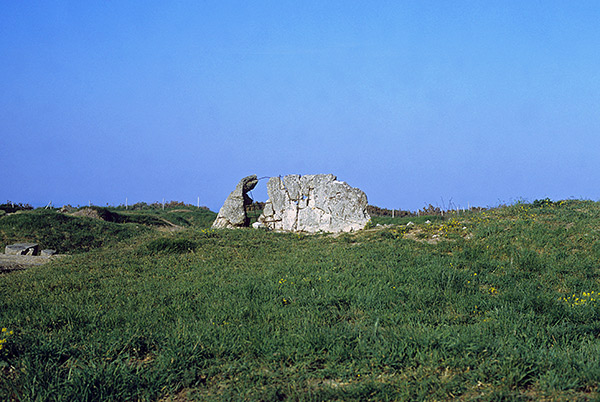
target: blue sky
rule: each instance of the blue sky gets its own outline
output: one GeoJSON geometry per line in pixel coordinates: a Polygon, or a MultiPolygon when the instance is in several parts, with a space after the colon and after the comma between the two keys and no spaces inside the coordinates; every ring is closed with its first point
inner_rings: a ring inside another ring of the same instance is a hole
{"type": "MultiPolygon", "coordinates": [[[[415,210],[427,205],[488,206],[519,200],[580,198],[600,200],[600,3],[593,1],[307,1],[48,1],[31,3],[3,1],[0,9],[0,199],[39,205],[117,204],[174,200],[205,205],[216,211],[242,176],[329,173],[366,192],[370,203],[383,207],[415,210]]],[[[264,180],[253,193],[258,200],[266,200],[264,180]]]]}

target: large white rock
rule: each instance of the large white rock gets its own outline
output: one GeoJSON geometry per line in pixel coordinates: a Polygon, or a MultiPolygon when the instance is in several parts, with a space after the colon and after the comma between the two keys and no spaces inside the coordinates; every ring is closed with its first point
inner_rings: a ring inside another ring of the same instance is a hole
{"type": "Polygon", "coordinates": [[[364,192],[341,181],[331,174],[321,174],[317,175],[290,175],[283,177],[271,177],[267,184],[268,200],[259,221],[272,230],[315,233],[320,231],[327,232],[348,232],[363,229],[370,219],[366,210],[367,206],[367,198],[364,192]]]}

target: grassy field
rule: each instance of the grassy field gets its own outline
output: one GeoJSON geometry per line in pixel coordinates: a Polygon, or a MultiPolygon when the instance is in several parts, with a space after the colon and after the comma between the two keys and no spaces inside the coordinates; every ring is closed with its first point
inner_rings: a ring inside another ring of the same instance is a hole
{"type": "MultiPolygon", "coordinates": [[[[273,233],[260,230],[210,230],[210,211],[137,211],[121,222],[67,217],[54,211],[34,211],[0,216],[0,237],[3,241],[55,239],[58,249],[68,233],[78,247],[63,247],[73,255],[44,266],[0,276],[0,341],[0,396],[1,400],[120,401],[288,400],[513,401],[600,401],[600,202],[573,201],[521,203],[492,210],[429,218],[373,219],[372,229],[337,236],[273,233]],[[169,231],[149,217],[169,220],[179,228],[169,231]],[[47,231],[32,236],[32,228],[47,231]]],[[[128,216],[128,211],[112,210],[113,215],[128,216]]]]}

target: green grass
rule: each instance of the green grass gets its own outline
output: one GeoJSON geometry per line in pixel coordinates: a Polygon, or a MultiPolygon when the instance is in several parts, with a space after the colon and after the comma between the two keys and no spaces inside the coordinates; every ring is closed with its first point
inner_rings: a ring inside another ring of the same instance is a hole
{"type": "Polygon", "coordinates": [[[371,221],[372,225],[378,225],[376,224],[385,225],[405,225],[411,222],[417,224],[423,224],[427,221],[434,222],[443,222],[444,218],[441,216],[431,216],[423,215],[425,216],[403,217],[395,217],[393,218],[389,216],[372,216],[371,221]]]}
{"type": "MultiPolygon", "coordinates": [[[[25,271],[3,275],[0,282],[0,326],[14,331],[0,349],[0,394],[6,400],[390,400],[475,400],[479,401],[598,400],[600,373],[600,302],[594,297],[600,290],[600,204],[585,200],[534,206],[522,203],[494,210],[456,216],[406,227],[406,223],[342,236],[281,234],[257,230],[212,230],[195,225],[173,234],[148,229],[114,244],[25,271]]],[[[0,217],[0,227],[13,215],[0,217]]]]}
{"type": "Polygon", "coordinates": [[[19,242],[38,242],[42,248],[54,249],[61,253],[74,253],[83,252],[113,244],[144,232],[149,229],[140,225],[131,224],[123,225],[96,219],[74,217],[51,210],[37,210],[29,212],[21,212],[0,217],[0,244],[4,245],[19,242]]]}
{"type": "Polygon", "coordinates": [[[217,214],[210,211],[191,207],[165,210],[152,209],[141,211],[122,211],[116,208],[108,208],[92,207],[101,219],[96,219],[69,215],[53,210],[40,209],[0,216],[0,244],[4,245],[19,242],[38,242],[42,248],[54,249],[61,253],[79,253],[116,244],[121,241],[163,228],[186,227],[194,227],[199,228],[210,227],[217,214]]]}
{"type": "Polygon", "coordinates": [[[216,213],[202,208],[190,207],[183,207],[179,208],[173,208],[162,210],[156,208],[140,211],[125,211],[115,209],[115,212],[124,217],[128,221],[136,223],[160,225],[166,221],[171,224],[183,227],[210,227],[216,217],[216,213]]]}

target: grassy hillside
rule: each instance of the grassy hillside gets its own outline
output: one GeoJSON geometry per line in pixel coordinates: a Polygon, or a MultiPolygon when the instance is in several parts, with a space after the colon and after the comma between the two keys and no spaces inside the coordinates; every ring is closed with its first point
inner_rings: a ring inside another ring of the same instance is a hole
{"type": "MultiPolygon", "coordinates": [[[[40,267],[0,276],[0,339],[6,339],[0,351],[0,394],[11,400],[372,400],[550,401],[597,400],[600,380],[600,204],[586,200],[514,205],[494,210],[427,220],[399,221],[387,226],[339,236],[282,234],[247,229],[215,231],[194,225],[174,233],[149,229],[114,243],[40,267]]],[[[6,227],[4,220],[14,215],[0,217],[0,227],[6,227]]]]}
{"type": "Polygon", "coordinates": [[[167,228],[174,229],[186,227],[210,227],[217,214],[205,209],[190,208],[168,209],[164,211],[157,208],[140,211],[121,211],[116,208],[102,208],[94,207],[81,209],[67,213],[62,213],[57,210],[51,210],[39,209],[31,211],[21,211],[0,217],[0,244],[2,248],[7,244],[18,242],[38,242],[42,248],[54,249],[61,253],[79,253],[115,244],[123,240],[159,229],[167,228]]]}

